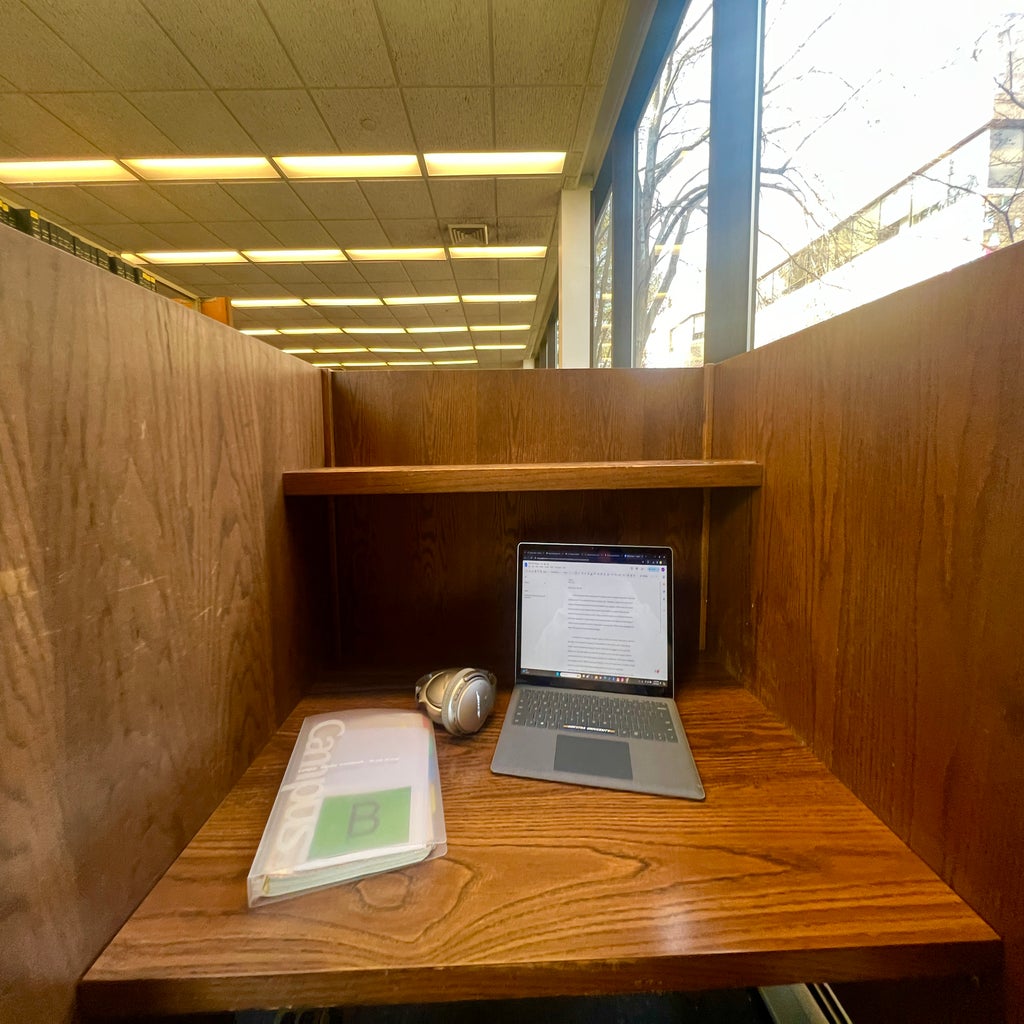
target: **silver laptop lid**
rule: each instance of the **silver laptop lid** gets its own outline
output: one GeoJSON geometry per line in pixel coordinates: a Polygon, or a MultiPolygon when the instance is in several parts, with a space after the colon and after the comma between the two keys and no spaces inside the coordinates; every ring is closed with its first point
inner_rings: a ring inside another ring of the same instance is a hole
{"type": "Polygon", "coordinates": [[[672,548],[655,546],[589,545],[524,542],[518,545],[516,643],[516,682],[664,697],[674,697],[672,583],[672,548]]]}

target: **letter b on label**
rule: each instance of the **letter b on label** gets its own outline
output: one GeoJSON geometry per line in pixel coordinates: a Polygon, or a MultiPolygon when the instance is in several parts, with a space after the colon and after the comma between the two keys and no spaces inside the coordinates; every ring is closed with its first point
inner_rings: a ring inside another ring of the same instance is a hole
{"type": "Polygon", "coordinates": [[[410,826],[411,787],[349,795],[327,796],[323,799],[308,855],[309,860],[325,859],[346,854],[409,842],[410,826]]]}

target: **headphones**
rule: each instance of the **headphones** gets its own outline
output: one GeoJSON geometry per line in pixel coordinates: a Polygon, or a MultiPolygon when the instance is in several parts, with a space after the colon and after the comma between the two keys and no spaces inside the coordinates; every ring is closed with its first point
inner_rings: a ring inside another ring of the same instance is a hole
{"type": "Polygon", "coordinates": [[[468,735],[480,729],[492,711],[495,703],[497,681],[494,674],[485,670],[473,668],[451,669],[425,673],[415,684],[415,694],[417,703],[431,721],[443,725],[448,732],[456,736],[468,735]]]}

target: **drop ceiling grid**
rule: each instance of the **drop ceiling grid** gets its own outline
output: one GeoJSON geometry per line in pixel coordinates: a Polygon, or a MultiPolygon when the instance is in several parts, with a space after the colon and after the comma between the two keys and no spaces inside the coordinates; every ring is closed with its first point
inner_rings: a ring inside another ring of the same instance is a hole
{"type": "MultiPolygon", "coordinates": [[[[17,158],[222,154],[271,156],[304,151],[375,152],[527,148],[568,150],[568,174],[563,178],[178,184],[36,188],[4,193],[112,251],[182,248],[364,247],[445,244],[448,223],[486,223],[492,244],[547,244],[548,260],[498,266],[498,262],[292,265],[160,268],[159,274],[192,290],[232,296],[364,294],[517,291],[537,292],[555,279],[559,190],[574,172],[592,127],[628,0],[432,0],[427,22],[422,7],[404,0],[352,0],[344,5],[290,0],[140,0],[25,0],[7,5],[0,47],[0,153],[17,158]]],[[[439,311],[420,308],[416,324],[438,324],[439,311]]]]}

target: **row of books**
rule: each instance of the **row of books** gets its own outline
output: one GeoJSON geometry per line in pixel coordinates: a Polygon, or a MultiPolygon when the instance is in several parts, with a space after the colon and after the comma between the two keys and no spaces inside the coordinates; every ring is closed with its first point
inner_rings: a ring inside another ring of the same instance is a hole
{"type": "Polygon", "coordinates": [[[0,224],[6,224],[110,272],[152,291],[157,291],[157,281],[152,275],[97,247],[79,238],[66,229],[43,218],[35,210],[13,207],[0,199],[0,224]]]}

